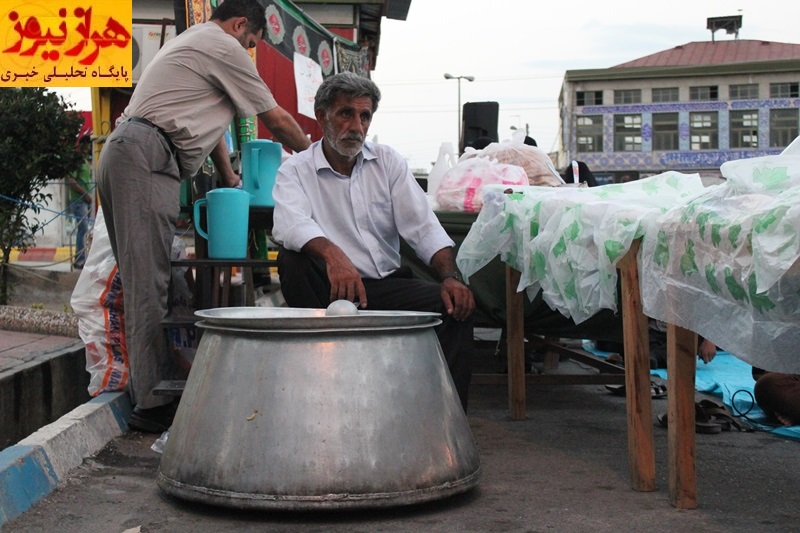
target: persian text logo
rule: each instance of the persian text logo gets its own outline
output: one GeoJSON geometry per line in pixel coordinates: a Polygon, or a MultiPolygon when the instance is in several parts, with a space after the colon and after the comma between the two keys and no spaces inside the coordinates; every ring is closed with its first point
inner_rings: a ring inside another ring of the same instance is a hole
{"type": "Polygon", "coordinates": [[[131,86],[132,52],[134,45],[132,37],[132,2],[110,2],[106,0],[14,0],[5,3],[0,10],[0,87],[88,87],[131,86]]]}

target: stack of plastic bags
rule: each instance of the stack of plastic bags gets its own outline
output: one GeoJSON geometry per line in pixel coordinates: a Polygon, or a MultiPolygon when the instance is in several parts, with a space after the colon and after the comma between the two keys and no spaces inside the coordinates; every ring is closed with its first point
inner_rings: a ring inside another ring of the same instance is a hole
{"type": "Polygon", "coordinates": [[[800,236],[800,141],[795,141],[783,154],[728,162],[720,167],[727,182],[707,189],[699,196],[670,210],[659,220],[656,231],[648,232],[643,243],[640,271],[644,310],[647,315],[697,332],[727,351],[755,365],[769,370],[796,373],[800,372],[800,264],[800,236]]]}
{"type": "Polygon", "coordinates": [[[541,289],[546,303],[579,324],[604,308],[616,310],[616,264],[630,247],[633,240],[646,234],[660,215],[674,206],[685,202],[704,191],[700,176],[669,172],[641,180],[592,188],[540,187],[513,187],[514,192],[508,195],[501,186],[485,188],[484,205],[459,251],[456,262],[466,279],[497,256],[522,274],[518,290],[526,290],[532,300],[541,289]]]}

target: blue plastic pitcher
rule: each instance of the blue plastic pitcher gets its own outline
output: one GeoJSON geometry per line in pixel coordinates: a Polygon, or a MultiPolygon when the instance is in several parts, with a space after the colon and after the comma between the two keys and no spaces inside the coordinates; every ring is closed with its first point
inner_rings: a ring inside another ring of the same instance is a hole
{"type": "Polygon", "coordinates": [[[242,177],[243,189],[255,197],[250,205],[273,207],[274,203],[272,192],[278,169],[281,163],[282,147],[280,143],[262,139],[245,142],[242,149],[242,177]]]}
{"type": "Polygon", "coordinates": [[[194,205],[194,218],[196,231],[208,241],[208,258],[213,259],[243,259],[247,257],[247,246],[249,223],[249,211],[252,195],[242,189],[224,188],[209,191],[205,198],[197,200],[194,205]],[[207,219],[208,233],[201,227],[200,209],[202,205],[207,205],[207,219]]]}

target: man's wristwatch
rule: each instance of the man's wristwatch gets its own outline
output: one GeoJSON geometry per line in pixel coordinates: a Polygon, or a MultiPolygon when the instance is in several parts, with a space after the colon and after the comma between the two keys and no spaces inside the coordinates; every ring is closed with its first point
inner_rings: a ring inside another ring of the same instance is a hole
{"type": "Polygon", "coordinates": [[[460,282],[462,282],[462,280],[459,272],[455,271],[444,272],[440,277],[440,282],[444,282],[447,278],[452,278],[460,282]]]}

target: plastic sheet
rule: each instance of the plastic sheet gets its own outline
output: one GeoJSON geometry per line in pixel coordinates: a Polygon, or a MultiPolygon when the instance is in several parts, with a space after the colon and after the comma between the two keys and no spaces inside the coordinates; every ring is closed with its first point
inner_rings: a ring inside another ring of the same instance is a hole
{"type": "Polygon", "coordinates": [[[754,365],[768,370],[792,373],[800,373],[800,357],[796,356],[800,339],[800,239],[800,157],[788,149],[784,154],[729,162],[722,165],[721,170],[728,182],[707,189],[703,194],[668,211],[657,222],[657,229],[646,234],[643,245],[640,271],[644,310],[647,315],[694,331],[715,343],[721,348],[754,365]]]}
{"type": "Polygon", "coordinates": [[[484,197],[484,207],[459,251],[457,263],[466,279],[499,254],[503,261],[522,273],[518,291],[526,290],[532,300],[540,290],[549,306],[580,324],[603,308],[616,311],[616,264],[630,247],[633,240],[645,234],[659,216],[670,208],[703,192],[703,186],[699,176],[668,172],[642,180],[593,188],[578,188],[514,187],[514,192],[506,195],[500,187],[486,187],[484,197]]]}

